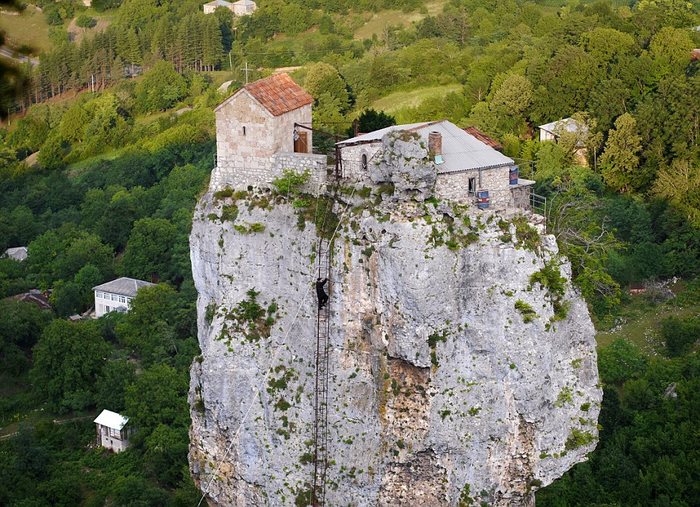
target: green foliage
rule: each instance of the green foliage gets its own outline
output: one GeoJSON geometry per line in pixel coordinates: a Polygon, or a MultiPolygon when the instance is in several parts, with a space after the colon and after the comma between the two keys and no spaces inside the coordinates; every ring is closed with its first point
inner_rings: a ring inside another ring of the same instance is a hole
{"type": "Polygon", "coordinates": [[[181,75],[177,73],[173,65],[168,62],[160,61],[148,72],[144,76],[142,80],[137,84],[135,92],[137,105],[141,111],[147,112],[167,109],[186,96],[187,92],[187,84],[185,80],[181,75]]]}
{"type": "Polygon", "coordinates": [[[45,328],[40,339],[33,349],[33,364],[30,374],[38,396],[44,399],[54,408],[60,411],[79,410],[95,405],[95,381],[101,373],[111,348],[102,338],[93,322],[73,323],[61,320],[55,320],[45,328]]]}
{"type": "Polygon", "coordinates": [[[566,317],[569,307],[569,303],[563,300],[566,289],[566,279],[560,273],[558,260],[553,258],[544,263],[544,267],[530,276],[530,287],[537,284],[543,289],[547,291],[547,297],[552,304],[555,320],[561,320],[566,317]]]}
{"type": "Polygon", "coordinates": [[[576,428],[573,428],[567,439],[565,443],[565,450],[572,450],[589,444],[595,441],[595,437],[591,433],[582,431],[576,428]]]}
{"type": "Polygon", "coordinates": [[[55,170],[65,168],[65,157],[68,153],[69,144],[58,135],[51,135],[42,146],[37,158],[42,167],[48,170],[55,170]]]}
{"type": "Polygon", "coordinates": [[[154,275],[160,277],[167,278],[173,274],[171,261],[173,245],[177,236],[176,227],[168,220],[157,218],[145,218],[135,222],[122,260],[120,269],[124,275],[139,279],[150,279],[154,275]]]}
{"type": "Polygon", "coordinates": [[[134,383],[127,387],[125,395],[125,411],[130,417],[130,421],[138,430],[140,434],[147,438],[161,425],[186,427],[189,422],[189,416],[187,408],[187,397],[188,385],[186,372],[180,372],[167,365],[155,364],[145,370],[139,375],[134,383]]]}
{"type": "Polygon", "coordinates": [[[620,384],[626,380],[638,378],[644,371],[647,365],[646,359],[643,355],[635,346],[624,340],[617,340],[609,346],[600,351],[598,361],[600,375],[604,382],[612,384],[620,384]]]}
{"type": "Polygon", "coordinates": [[[44,329],[52,319],[52,315],[50,311],[41,310],[33,304],[24,302],[8,300],[0,300],[0,313],[3,317],[0,321],[0,369],[12,375],[18,376],[28,368],[31,349],[36,344],[44,329]]]}
{"type": "Polygon", "coordinates": [[[257,342],[261,339],[269,338],[271,331],[271,327],[274,323],[276,319],[277,306],[274,302],[269,306],[267,310],[259,304],[257,298],[260,293],[251,288],[246,293],[246,298],[238,303],[234,308],[227,312],[225,316],[230,325],[225,325],[220,339],[230,339],[228,334],[229,330],[243,335],[244,339],[250,342],[257,342]]]}
{"type": "Polygon", "coordinates": [[[700,338],[700,318],[695,318],[681,319],[672,317],[666,319],[661,322],[661,334],[666,346],[667,354],[671,357],[676,357],[684,355],[700,338]]]}
{"type": "Polygon", "coordinates": [[[512,222],[515,226],[516,232],[516,237],[519,243],[525,248],[532,251],[539,251],[541,244],[541,239],[538,231],[531,225],[527,221],[526,217],[519,215],[512,220],[512,222]]]}
{"type": "Polygon", "coordinates": [[[192,302],[188,302],[170,286],[163,284],[140,289],[132,301],[130,311],[116,324],[116,335],[120,343],[128,347],[147,365],[165,362],[174,365],[180,349],[189,348],[190,335],[195,321],[195,310],[192,302]],[[181,323],[177,327],[176,322],[181,323]]]}
{"type": "Polygon", "coordinates": [[[83,28],[90,28],[94,27],[97,23],[95,19],[89,16],[84,14],[80,14],[76,19],[76,26],[83,28]]]}
{"type": "Polygon", "coordinates": [[[600,160],[604,179],[611,188],[623,192],[639,188],[647,182],[640,179],[637,173],[639,165],[639,159],[638,155],[642,148],[641,139],[637,132],[636,120],[630,113],[624,113],[615,122],[615,129],[610,131],[603,153],[600,160]]]}
{"type": "Polygon", "coordinates": [[[311,175],[309,170],[304,171],[302,174],[290,169],[285,169],[280,177],[274,179],[272,183],[280,194],[287,195],[295,195],[299,193],[300,189],[309,179],[311,175]]]}
{"type": "Polygon", "coordinates": [[[440,332],[435,332],[428,336],[428,344],[431,351],[430,353],[431,363],[434,367],[439,367],[439,362],[437,356],[437,342],[445,343],[447,339],[448,333],[447,329],[440,332]]]}
{"type": "Polygon", "coordinates": [[[345,83],[335,67],[326,63],[316,63],[311,66],[307,72],[304,84],[305,89],[319,102],[324,94],[331,100],[338,104],[338,108],[340,112],[345,112],[349,105],[349,97],[345,83]]]}
{"type": "MultiPolygon", "coordinates": [[[[396,124],[396,119],[383,111],[377,111],[374,109],[370,108],[362,111],[362,113],[357,117],[358,131],[362,133],[372,132],[396,124]]],[[[354,135],[354,131],[349,133],[354,135]]]]}
{"type": "Polygon", "coordinates": [[[28,245],[28,270],[35,275],[40,284],[49,286],[53,281],[61,279],[66,280],[73,279],[84,266],[90,264],[98,270],[103,277],[108,276],[112,273],[113,254],[111,248],[103,243],[98,236],[82,231],[73,224],[65,224],[59,228],[46,232],[28,245]]]}
{"type": "Polygon", "coordinates": [[[514,305],[516,310],[517,310],[521,313],[524,323],[529,323],[533,321],[537,317],[537,313],[534,310],[531,305],[521,300],[517,300],[514,305]]]}

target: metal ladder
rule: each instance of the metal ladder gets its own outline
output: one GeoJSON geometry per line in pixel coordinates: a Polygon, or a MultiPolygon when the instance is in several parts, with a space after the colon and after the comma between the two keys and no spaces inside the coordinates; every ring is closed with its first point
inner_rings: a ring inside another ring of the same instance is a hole
{"type": "Polygon", "coordinates": [[[318,278],[328,278],[326,287],[329,299],[324,308],[318,310],[316,332],[316,369],[314,406],[315,416],[314,441],[315,445],[314,454],[314,472],[312,496],[312,506],[317,507],[325,505],[326,475],[328,460],[328,393],[329,377],[328,373],[329,359],[329,311],[331,290],[330,267],[330,244],[323,239],[319,239],[318,246],[318,278]]]}

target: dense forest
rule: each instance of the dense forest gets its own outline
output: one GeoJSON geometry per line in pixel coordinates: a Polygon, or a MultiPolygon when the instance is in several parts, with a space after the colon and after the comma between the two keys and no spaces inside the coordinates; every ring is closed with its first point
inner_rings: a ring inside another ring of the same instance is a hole
{"type": "Polygon", "coordinates": [[[599,336],[599,366],[605,394],[600,420],[601,440],[592,457],[537,494],[538,505],[696,505],[700,494],[700,450],[695,419],[700,411],[700,364],[697,353],[700,324],[700,65],[690,54],[700,43],[700,3],[675,0],[595,1],[450,0],[432,1],[260,0],[255,14],[236,19],[226,8],[204,16],[199,0],[94,0],[88,10],[79,1],[39,1],[51,49],[15,48],[40,60],[15,66],[10,80],[2,83],[2,112],[16,110],[0,133],[0,248],[28,246],[27,261],[0,260],[0,505],[195,505],[200,497],[187,472],[188,367],[197,355],[195,299],[190,270],[188,236],[196,197],[205,190],[214,161],[213,107],[244,83],[284,66],[314,97],[314,123],[324,131],[343,135],[358,116],[402,123],[446,118],[462,126],[473,125],[496,138],[548,201],[548,227],[572,262],[574,280],[589,304],[599,336]],[[93,300],[92,287],[120,275],[160,282],[139,292],[129,313],[73,322],[66,317],[89,310],[93,300]],[[116,456],[94,448],[94,415],[104,407],[129,414],[138,430],[131,450],[116,456]],[[536,141],[537,125],[572,116],[587,127],[577,135],[562,132],[558,144],[536,141]],[[31,289],[50,291],[51,312],[9,298],[31,289]],[[645,295],[629,296],[628,288],[646,285],[645,295]]]}

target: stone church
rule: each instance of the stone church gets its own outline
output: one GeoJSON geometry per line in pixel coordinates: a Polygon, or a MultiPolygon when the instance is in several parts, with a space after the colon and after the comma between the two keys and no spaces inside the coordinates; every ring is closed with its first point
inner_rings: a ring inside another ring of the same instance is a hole
{"type": "Polygon", "coordinates": [[[325,179],[326,169],[326,156],[312,154],[312,111],[313,97],[297,84],[284,72],[245,85],[215,109],[217,140],[217,163],[212,178],[212,188],[245,188],[249,186],[267,186],[286,169],[301,171],[308,169],[312,172],[312,182],[318,178],[325,179]]]}
{"type": "MultiPolygon", "coordinates": [[[[211,189],[267,187],[287,169],[299,172],[309,171],[311,177],[306,190],[316,192],[332,172],[328,165],[326,155],[312,153],[312,111],[313,97],[286,74],[280,73],[245,85],[215,109],[217,140],[217,165],[212,175],[211,189]]],[[[530,206],[533,181],[520,178],[516,163],[482,139],[446,120],[404,125],[395,125],[336,143],[337,176],[347,184],[370,186],[378,181],[370,174],[384,148],[385,137],[392,132],[402,132],[415,136],[430,157],[430,164],[435,174],[435,193],[437,197],[475,205],[481,208],[526,208],[530,206]]]]}

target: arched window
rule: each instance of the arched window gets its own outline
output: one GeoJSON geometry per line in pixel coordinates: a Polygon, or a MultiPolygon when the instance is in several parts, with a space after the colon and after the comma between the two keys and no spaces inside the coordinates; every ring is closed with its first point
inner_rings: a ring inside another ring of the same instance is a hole
{"type": "Polygon", "coordinates": [[[361,157],[361,168],[363,171],[367,171],[368,167],[368,162],[367,155],[363,153],[361,157]]]}

